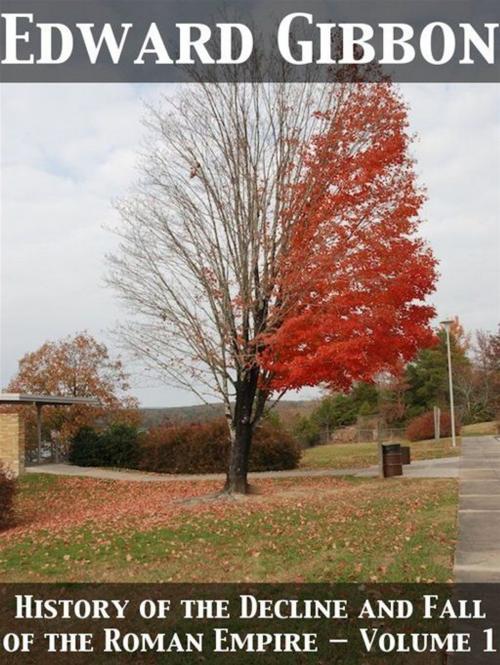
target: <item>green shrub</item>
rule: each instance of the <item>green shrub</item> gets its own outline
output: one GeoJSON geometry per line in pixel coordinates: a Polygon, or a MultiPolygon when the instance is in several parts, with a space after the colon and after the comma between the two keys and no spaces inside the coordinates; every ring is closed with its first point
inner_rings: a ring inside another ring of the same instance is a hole
{"type": "Polygon", "coordinates": [[[305,448],[314,446],[319,444],[321,440],[321,432],[318,425],[314,419],[304,416],[297,419],[293,426],[293,435],[299,442],[305,448]]]}
{"type": "Polygon", "coordinates": [[[135,468],[139,461],[140,452],[139,443],[139,438],[137,429],[131,425],[122,423],[116,423],[109,426],[100,436],[100,450],[102,450],[102,465],[126,468],[135,468]]]}
{"type": "Polygon", "coordinates": [[[135,468],[138,464],[140,455],[139,436],[136,428],[127,424],[115,423],[100,433],[89,427],[81,428],[70,443],[69,458],[70,463],[81,466],[109,466],[123,468],[135,468]]]}
{"type": "MultiPolygon", "coordinates": [[[[430,439],[434,438],[434,415],[433,411],[429,411],[411,420],[406,429],[406,437],[411,441],[417,441],[430,439]]],[[[447,437],[451,436],[451,414],[447,411],[441,411],[440,424],[440,433],[441,437],[447,437]]],[[[457,434],[460,430],[460,424],[455,420],[457,434]]]]}
{"type": "MultiPolygon", "coordinates": [[[[169,473],[221,473],[226,471],[228,461],[230,444],[226,422],[221,419],[215,421],[199,424],[161,425],[150,429],[143,442],[140,466],[142,470],[169,473]]],[[[300,447],[293,437],[280,426],[268,421],[263,421],[262,425],[256,429],[250,454],[249,466],[251,471],[280,470],[296,468],[300,460],[300,447]]]]}
{"type": "Polygon", "coordinates": [[[16,481],[0,465],[0,531],[14,524],[14,499],[16,488],[16,481]]]}
{"type": "Polygon", "coordinates": [[[102,460],[102,452],[99,450],[100,446],[100,436],[92,427],[86,426],[79,429],[73,438],[70,443],[68,459],[71,464],[82,466],[99,466],[102,460]]]}

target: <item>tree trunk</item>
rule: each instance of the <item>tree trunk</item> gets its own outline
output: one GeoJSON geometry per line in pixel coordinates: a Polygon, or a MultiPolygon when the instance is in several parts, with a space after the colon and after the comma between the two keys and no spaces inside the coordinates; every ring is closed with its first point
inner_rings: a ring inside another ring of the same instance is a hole
{"type": "Polygon", "coordinates": [[[238,383],[234,413],[231,429],[231,442],[229,463],[224,491],[228,493],[247,493],[248,489],[248,479],[247,481],[250,451],[255,423],[252,421],[253,407],[257,389],[259,369],[255,367],[250,369],[238,383]]]}
{"type": "Polygon", "coordinates": [[[253,429],[251,423],[240,423],[234,430],[231,443],[229,464],[224,491],[228,493],[238,493],[245,494],[248,490],[248,479],[247,481],[249,455],[252,439],[253,429]]]}

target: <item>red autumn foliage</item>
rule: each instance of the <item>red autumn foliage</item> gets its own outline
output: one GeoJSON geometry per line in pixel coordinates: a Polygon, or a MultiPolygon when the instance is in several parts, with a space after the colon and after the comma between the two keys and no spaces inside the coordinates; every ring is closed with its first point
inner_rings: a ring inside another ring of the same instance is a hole
{"type": "MultiPolygon", "coordinates": [[[[430,411],[412,419],[409,423],[406,430],[406,437],[411,441],[417,441],[430,439],[434,438],[434,413],[430,411]]],[[[441,437],[451,437],[451,414],[447,411],[442,411],[440,419],[440,433],[441,437]]],[[[456,431],[460,432],[460,424],[456,420],[456,431]]]]}
{"type": "Polygon", "coordinates": [[[315,138],[308,153],[306,175],[295,185],[288,216],[296,219],[289,229],[290,237],[281,267],[276,294],[279,303],[273,324],[262,341],[261,362],[270,373],[272,389],[283,390],[326,382],[331,388],[346,390],[357,380],[369,380],[378,372],[389,369],[412,358],[418,349],[433,343],[433,334],[429,326],[435,310],[423,302],[434,289],[436,277],[436,261],[431,251],[417,235],[420,209],[425,196],[418,187],[412,158],[406,106],[389,82],[375,85],[357,85],[340,88],[329,121],[329,130],[315,138]]]}

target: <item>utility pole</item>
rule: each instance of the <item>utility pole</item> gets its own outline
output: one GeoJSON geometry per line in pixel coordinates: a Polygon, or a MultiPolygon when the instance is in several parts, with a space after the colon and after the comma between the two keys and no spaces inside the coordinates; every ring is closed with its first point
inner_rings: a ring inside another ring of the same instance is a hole
{"type": "Polygon", "coordinates": [[[452,447],[456,448],[455,416],[454,409],[454,401],[453,382],[452,371],[451,350],[450,335],[451,325],[453,324],[453,320],[448,319],[441,322],[441,325],[444,327],[446,334],[447,349],[448,365],[449,391],[450,403],[451,427],[452,435],[452,447]]]}

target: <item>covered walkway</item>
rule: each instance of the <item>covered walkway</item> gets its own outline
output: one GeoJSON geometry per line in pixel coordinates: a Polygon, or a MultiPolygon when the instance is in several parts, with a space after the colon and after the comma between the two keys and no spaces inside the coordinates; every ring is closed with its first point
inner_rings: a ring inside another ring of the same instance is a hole
{"type": "Polygon", "coordinates": [[[99,400],[87,397],[58,396],[52,395],[42,395],[15,393],[0,393],[0,404],[15,405],[31,405],[36,407],[37,419],[37,460],[40,465],[42,458],[42,410],[43,406],[65,406],[78,405],[99,406],[99,400]]]}

